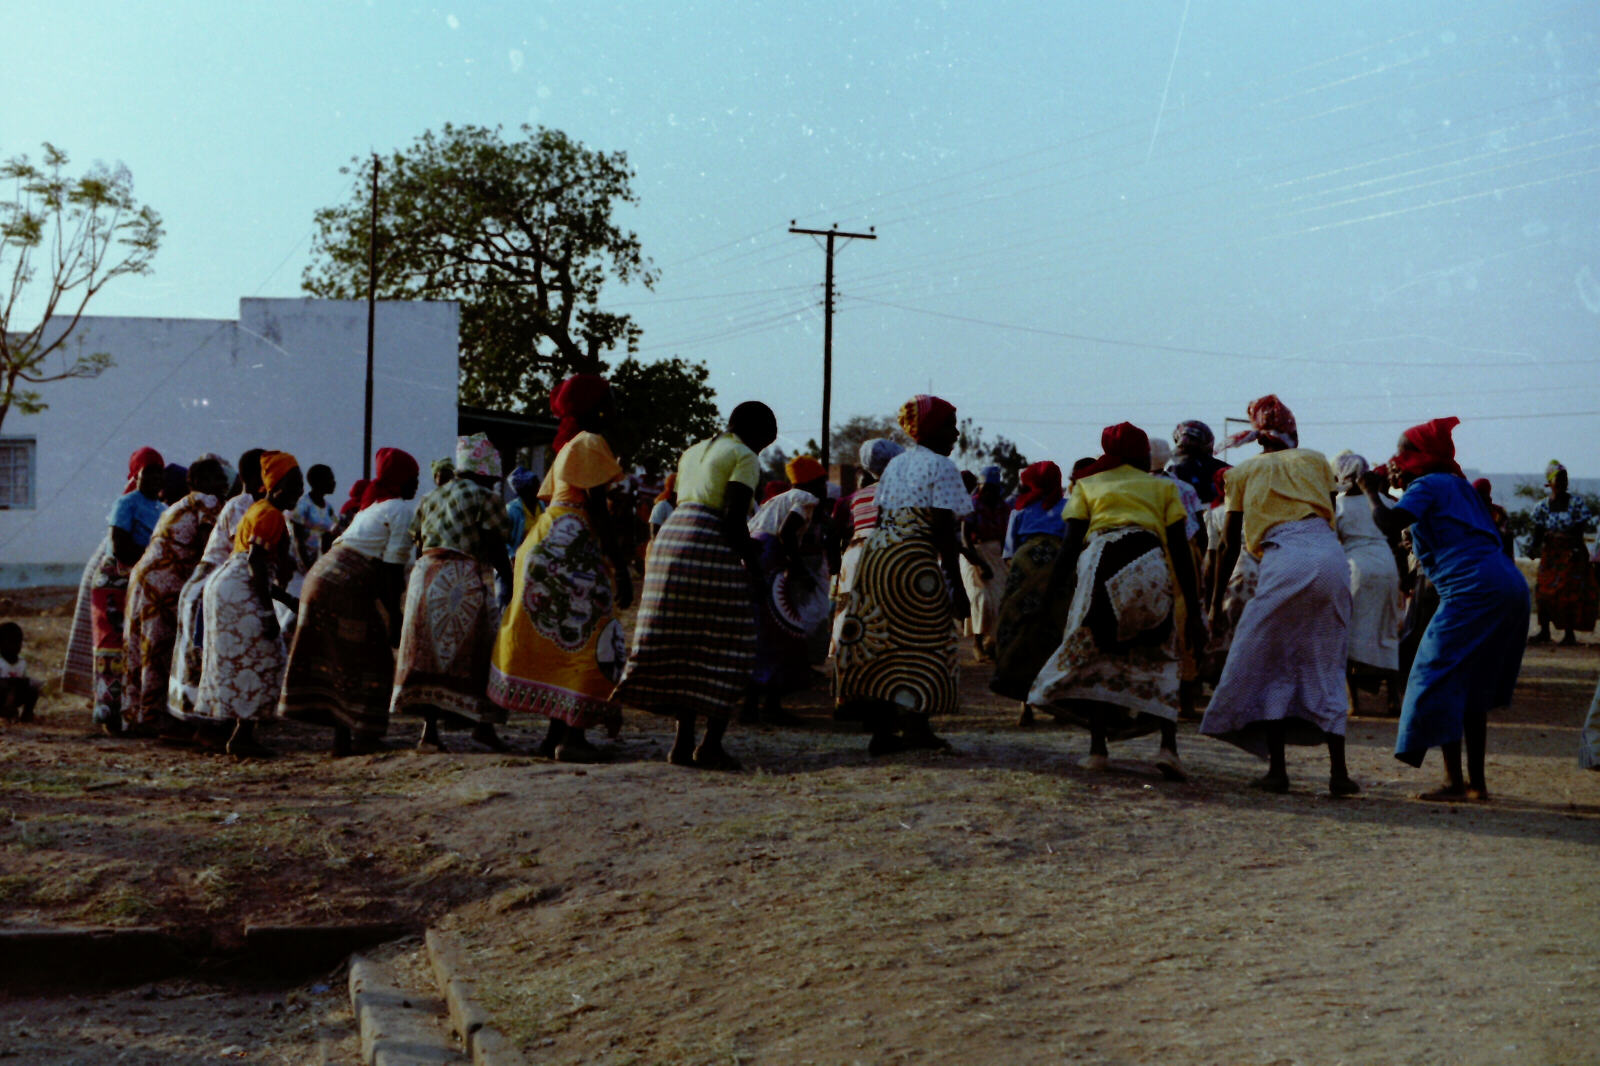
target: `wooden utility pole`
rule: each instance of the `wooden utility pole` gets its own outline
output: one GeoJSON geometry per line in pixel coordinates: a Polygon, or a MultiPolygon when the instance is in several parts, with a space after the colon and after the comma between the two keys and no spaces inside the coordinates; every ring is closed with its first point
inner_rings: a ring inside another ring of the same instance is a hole
{"type": "Polygon", "coordinates": [[[376,259],[379,172],[381,164],[378,156],[374,152],[373,159],[369,237],[369,271],[364,414],[363,449],[362,464],[364,480],[372,477],[371,467],[373,454],[372,439],[374,374],[375,294],[377,272],[376,259]]]}
{"type": "Polygon", "coordinates": [[[832,320],[834,309],[834,259],[836,238],[875,240],[874,226],[866,233],[852,233],[838,230],[836,223],[827,230],[799,228],[792,219],[789,233],[825,237],[825,300],[824,367],[822,409],[822,428],[820,440],[821,461],[825,467],[831,466],[830,449],[832,348],[832,320]]]}

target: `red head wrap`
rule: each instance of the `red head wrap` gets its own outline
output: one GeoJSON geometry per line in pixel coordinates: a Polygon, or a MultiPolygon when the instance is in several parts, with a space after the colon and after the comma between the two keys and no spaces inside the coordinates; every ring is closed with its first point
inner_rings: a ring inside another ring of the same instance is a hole
{"type": "Polygon", "coordinates": [[[1081,479],[1127,464],[1147,473],[1150,468],[1150,447],[1148,435],[1141,429],[1128,421],[1104,428],[1101,439],[1103,453],[1092,465],[1076,475],[1081,479]]]}
{"type": "Polygon", "coordinates": [[[1486,478],[1478,478],[1472,482],[1472,486],[1477,493],[1488,503],[1492,497],[1492,484],[1490,480],[1486,478]]]}
{"type": "Polygon", "coordinates": [[[956,408],[945,400],[930,395],[918,395],[903,405],[898,415],[899,426],[915,441],[921,443],[942,430],[946,431],[955,425],[956,408]]]}
{"type": "Polygon", "coordinates": [[[1459,476],[1465,476],[1455,460],[1455,449],[1452,433],[1454,427],[1460,423],[1461,419],[1451,416],[1437,419],[1408,428],[1402,435],[1416,449],[1399,451],[1389,462],[1390,466],[1417,478],[1430,473],[1449,473],[1459,476]]]}
{"type": "Polygon", "coordinates": [[[757,503],[761,504],[789,490],[791,486],[789,482],[782,480],[770,480],[763,485],[757,503]]]}
{"type": "Polygon", "coordinates": [[[551,412],[561,419],[551,446],[556,454],[580,431],[578,420],[598,408],[610,394],[610,386],[604,378],[595,374],[577,374],[566,379],[553,390],[550,397],[551,412]]]}
{"type": "Polygon", "coordinates": [[[166,463],[160,453],[152,447],[142,447],[132,454],[129,461],[127,481],[123,493],[134,491],[137,487],[140,476],[144,470],[153,467],[164,472],[166,463]]]}
{"type": "Polygon", "coordinates": [[[1051,507],[1062,498],[1062,472],[1057,464],[1048,460],[1034,463],[1024,468],[1020,474],[1021,489],[1014,503],[1014,508],[1019,511],[1037,500],[1046,508],[1051,507]]]}
{"type": "Polygon", "coordinates": [[[357,479],[350,488],[347,499],[340,507],[340,517],[349,517],[353,515],[360,509],[365,492],[371,482],[367,479],[357,479]]]}
{"type": "Polygon", "coordinates": [[[1251,402],[1246,411],[1253,428],[1227,438],[1226,447],[1231,448],[1263,438],[1275,441],[1289,448],[1299,447],[1296,421],[1290,409],[1274,394],[1269,394],[1251,402]]]}
{"type": "Polygon", "coordinates": [[[1225,466],[1216,470],[1213,475],[1213,484],[1214,492],[1209,507],[1213,509],[1222,506],[1225,501],[1225,480],[1227,471],[1231,469],[1231,466],[1225,466]]]}
{"type": "Polygon", "coordinates": [[[403,450],[394,448],[380,448],[375,455],[375,475],[364,491],[358,510],[362,510],[378,502],[400,498],[411,481],[419,476],[419,465],[415,458],[403,450]]]}

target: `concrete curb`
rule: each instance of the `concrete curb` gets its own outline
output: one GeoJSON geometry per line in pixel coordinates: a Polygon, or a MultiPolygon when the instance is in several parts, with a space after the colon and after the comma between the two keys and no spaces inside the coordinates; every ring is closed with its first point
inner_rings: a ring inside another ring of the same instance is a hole
{"type": "Polygon", "coordinates": [[[349,990],[352,1007],[359,1033],[362,1059],[370,1066],[433,1066],[466,1061],[440,1030],[436,1022],[443,1004],[419,997],[399,988],[386,966],[359,956],[352,956],[349,965],[349,990]]]}
{"type": "Polygon", "coordinates": [[[451,1025],[475,1066],[527,1066],[527,1059],[505,1036],[492,1026],[490,1017],[477,1000],[473,983],[467,975],[466,955],[457,938],[450,933],[430,928],[425,935],[425,945],[436,980],[447,1005],[451,1025]]]}

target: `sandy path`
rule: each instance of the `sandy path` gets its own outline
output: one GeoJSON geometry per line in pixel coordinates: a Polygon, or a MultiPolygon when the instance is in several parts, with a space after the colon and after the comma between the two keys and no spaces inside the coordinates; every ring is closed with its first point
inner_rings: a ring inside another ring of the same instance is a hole
{"type": "MultiPolygon", "coordinates": [[[[798,730],[736,730],[730,744],[751,769],[715,777],[664,765],[664,724],[632,714],[614,763],[582,769],[509,757],[384,755],[334,762],[313,751],[322,738],[293,730],[272,738],[291,753],[263,766],[87,737],[79,710],[52,700],[45,728],[0,731],[7,793],[0,801],[0,920],[13,924],[169,920],[224,923],[357,913],[447,923],[468,939],[502,1027],[545,1062],[1577,1063],[1594,1061],[1593,1008],[1600,976],[1600,776],[1575,769],[1577,727],[1600,672],[1600,646],[1575,649],[1530,651],[1516,707],[1490,726],[1492,805],[1450,809],[1412,800],[1438,770],[1411,771],[1391,758],[1392,722],[1359,718],[1351,724],[1350,769],[1367,791],[1349,802],[1324,798],[1325,760],[1309,748],[1290,754],[1295,793],[1271,798],[1243,787],[1260,766],[1236,750],[1182,731],[1191,784],[1165,784],[1148,769],[1153,737],[1113,748],[1114,773],[1081,771],[1086,736],[1051,724],[1024,733],[974,669],[965,679],[968,713],[947,724],[958,754],[868,760],[862,736],[831,727],[820,693],[793,702],[810,724],[798,730]],[[40,871],[102,870],[74,897],[40,871]]],[[[252,993],[178,985],[141,1000],[136,994],[0,1001],[0,1046],[33,1061],[214,1061],[223,1049],[245,1047],[244,1062],[306,1061],[336,1003],[297,989],[305,1015],[252,993]],[[56,1058],[20,1051],[58,1043],[56,1058]]],[[[47,647],[58,619],[31,624],[47,647]]]]}

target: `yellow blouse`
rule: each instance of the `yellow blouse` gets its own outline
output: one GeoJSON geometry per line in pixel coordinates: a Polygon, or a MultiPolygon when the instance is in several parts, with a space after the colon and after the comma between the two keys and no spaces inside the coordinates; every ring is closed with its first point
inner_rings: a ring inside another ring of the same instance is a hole
{"type": "Polygon", "coordinates": [[[1125,526],[1136,526],[1154,533],[1164,542],[1167,527],[1185,522],[1186,516],[1177,487],[1173,481],[1127,465],[1123,465],[1079,480],[1074,487],[1062,514],[1063,520],[1088,521],[1088,534],[1125,526]]]}
{"type": "Polygon", "coordinates": [[[1314,516],[1324,518],[1332,526],[1334,519],[1333,493],[1336,487],[1331,467],[1323,454],[1314,450],[1298,448],[1258,454],[1228,470],[1225,477],[1225,504],[1228,512],[1243,512],[1243,547],[1258,558],[1262,555],[1264,537],[1277,525],[1314,516]]]}
{"type": "Polygon", "coordinates": [[[731,482],[742,484],[754,491],[759,483],[760,465],[757,455],[733,433],[728,432],[693,445],[683,453],[678,468],[676,485],[679,503],[698,503],[720,510],[724,504],[727,485],[731,482]]]}

